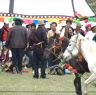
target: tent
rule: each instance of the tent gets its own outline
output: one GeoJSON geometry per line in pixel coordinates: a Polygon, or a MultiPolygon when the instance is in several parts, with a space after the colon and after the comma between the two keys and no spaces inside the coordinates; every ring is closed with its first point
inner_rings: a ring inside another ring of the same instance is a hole
{"type": "MultiPolygon", "coordinates": [[[[82,17],[87,15],[90,20],[91,21],[95,19],[91,18],[90,17],[90,16],[94,16],[95,15],[94,13],[88,5],[85,0],[0,0],[0,26],[2,26],[1,24],[2,24],[1,22],[12,22],[12,19],[15,17],[19,16],[24,19],[25,24],[31,23],[35,22],[34,23],[38,24],[38,20],[43,20],[48,23],[48,27],[50,23],[54,21],[55,22],[59,23],[61,27],[62,21],[64,21],[70,18],[72,20],[74,20],[74,17],[78,15],[82,17]],[[10,3],[11,1],[11,5],[10,3]],[[10,11],[11,9],[11,13],[10,11]]],[[[78,21],[77,19],[76,23],[78,21]]]]}
{"type": "MultiPolygon", "coordinates": [[[[31,15],[40,16],[38,15],[42,16],[40,15],[47,16],[70,16],[74,17],[76,14],[74,13],[78,13],[83,16],[93,16],[95,15],[88,5],[85,0],[14,0],[14,6],[13,13],[21,14],[26,15],[31,15]]],[[[0,12],[5,13],[9,13],[9,2],[12,0],[0,0],[0,12]]]]}

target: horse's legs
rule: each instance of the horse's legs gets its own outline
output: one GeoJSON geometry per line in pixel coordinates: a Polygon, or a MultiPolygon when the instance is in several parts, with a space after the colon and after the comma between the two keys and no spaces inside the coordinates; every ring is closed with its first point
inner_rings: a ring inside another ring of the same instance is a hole
{"type": "Polygon", "coordinates": [[[87,88],[88,84],[94,81],[95,79],[96,81],[96,74],[94,72],[84,83],[83,95],[87,95],[87,88]]]}
{"type": "Polygon", "coordinates": [[[78,74],[75,74],[74,84],[76,91],[77,95],[82,95],[81,84],[81,77],[78,76],[78,74]]]}

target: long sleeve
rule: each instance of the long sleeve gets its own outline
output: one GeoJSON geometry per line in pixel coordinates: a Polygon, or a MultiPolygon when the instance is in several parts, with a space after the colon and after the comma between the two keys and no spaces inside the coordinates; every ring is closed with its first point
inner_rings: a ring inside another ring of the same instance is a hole
{"type": "Polygon", "coordinates": [[[25,31],[25,42],[26,40],[25,45],[25,49],[27,47],[28,39],[28,33],[26,28],[25,31]]]}
{"type": "Polygon", "coordinates": [[[10,29],[10,31],[8,33],[6,41],[5,47],[9,48],[10,46],[10,41],[12,33],[12,29],[10,29]]]}
{"type": "Polygon", "coordinates": [[[44,41],[47,46],[48,41],[47,38],[47,34],[44,30],[43,37],[44,41]]]}

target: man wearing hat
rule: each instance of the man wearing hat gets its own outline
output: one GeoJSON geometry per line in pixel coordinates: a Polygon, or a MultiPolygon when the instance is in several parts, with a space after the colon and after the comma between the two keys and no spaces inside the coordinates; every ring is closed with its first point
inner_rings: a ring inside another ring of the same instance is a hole
{"type": "Polygon", "coordinates": [[[85,35],[90,31],[91,31],[91,27],[93,26],[89,23],[90,24],[86,24],[85,27],[85,33],[84,31],[85,35]]]}
{"type": "Polygon", "coordinates": [[[46,71],[45,73],[46,67],[46,60],[43,56],[44,50],[46,48],[47,42],[47,35],[46,34],[47,30],[44,25],[45,25],[43,21],[39,21],[38,23],[38,27],[36,31],[35,30],[34,35],[35,39],[34,37],[35,40],[31,41],[33,48],[34,46],[33,51],[33,63],[34,73],[33,77],[35,78],[39,78],[39,66],[41,70],[41,74],[40,77],[42,78],[46,78],[46,71]]]}
{"type": "Polygon", "coordinates": [[[29,36],[32,31],[32,30],[36,29],[36,24],[35,23],[31,23],[27,25],[26,26],[26,27],[28,31],[27,30],[28,34],[29,35],[27,35],[29,39],[29,36]]]}
{"type": "Polygon", "coordinates": [[[76,26],[75,33],[79,33],[84,36],[85,36],[85,34],[83,30],[81,29],[82,25],[79,23],[77,23],[76,26]]]}
{"type": "Polygon", "coordinates": [[[18,73],[20,73],[21,75],[22,71],[22,60],[24,53],[24,49],[26,48],[27,44],[27,32],[26,28],[22,26],[23,22],[23,20],[19,18],[15,18],[14,20],[15,26],[11,28],[9,32],[8,33],[7,41],[6,42],[6,47],[11,49],[12,53],[12,61],[13,65],[17,72],[18,73]]]}
{"type": "Polygon", "coordinates": [[[28,35],[28,40],[29,48],[26,50],[26,54],[29,58],[29,64],[28,62],[27,66],[29,69],[32,65],[33,68],[32,62],[33,63],[32,61],[33,57],[33,51],[30,47],[32,44],[31,42],[36,39],[34,39],[34,34],[36,31],[36,24],[35,23],[31,23],[31,24],[26,25],[26,29],[27,27],[28,29],[27,33],[28,31],[27,35],[28,33],[27,37],[28,35]]]}
{"type": "Polygon", "coordinates": [[[93,26],[89,32],[85,35],[85,39],[92,40],[96,41],[96,26],[93,26]]]}

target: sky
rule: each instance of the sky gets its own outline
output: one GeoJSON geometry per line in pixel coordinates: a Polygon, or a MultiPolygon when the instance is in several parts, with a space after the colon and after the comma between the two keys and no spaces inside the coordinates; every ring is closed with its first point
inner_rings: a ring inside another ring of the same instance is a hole
{"type": "MultiPolygon", "coordinates": [[[[71,0],[13,0],[15,1],[14,8],[14,13],[29,15],[63,15],[70,16],[74,16],[74,13],[73,12],[71,0]]],[[[84,16],[91,16],[95,15],[93,13],[85,1],[86,0],[74,0],[74,2],[75,10],[80,14],[84,16]]],[[[0,12],[3,12],[8,13],[9,7],[9,0],[0,0],[0,12]]]]}

